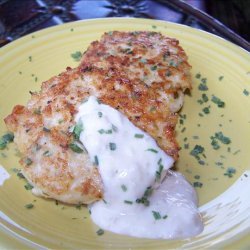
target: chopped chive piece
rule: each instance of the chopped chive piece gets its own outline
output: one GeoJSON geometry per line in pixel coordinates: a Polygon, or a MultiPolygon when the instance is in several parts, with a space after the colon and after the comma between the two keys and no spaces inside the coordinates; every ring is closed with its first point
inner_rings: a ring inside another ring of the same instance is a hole
{"type": "Polygon", "coordinates": [[[148,197],[151,196],[152,192],[153,194],[153,190],[152,187],[149,186],[145,191],[143,196],[141,197],[143,198],[140,198],[136,199],[137,204],[138,203],[141,203],[146,206],[149,206],[150,202],[149,203],[148,197]]]}
{"type": "Polygon", "coordinates": [[[198,182],[194,182],[193,185],[195,187],[199,187],[200,188],[204,185],[202,183],[197,181],[198,182]]]}
{"type": "Polygon", "coordinates": [[[153,65],[152,67],[151,65],[151,70],[154,71],[157,69],[157,65],[153,65]]]}
{"type": "Polygon", "coordinates": [[[156,179],[158,182],[161,178],[161,175],[164,167],[163,166],[162,164],[159,164],[159,168],[156,172],[156,179]]]}
{"type": "Polygon", "coordinates": [[[211,144],[214,150],[215,149],[216,150],[220,148],[219,143],[218,145],[218,141],[213,138],[211,142],[211,144]]]}
{"type": "Polygon", "coordinates": [[[144,134],[135,134],[134,137],[137,138],[143,138],[144,136],[144,134]]]}
{"type": "Polygon", "coordinates": [[[207,83],[200,83],[198,87],[199,90],[202,91],[207,91],[208,89],[207,85],[205,84],[207,83]]]}
{"type": "Polygon", "coordinates": [[[70,143],[69,146],[69,148],[73,151],[77,153],[81,153],[85,151],[84,150],[78,146],[78,145],[74,143],[70,143]]]}
{"type": "Polygon", "coordinates": [[[116,149],[116,144],[111,142],[110,144],[109,142],[109,147],[111,151],[117,150],[116,149]]]}
{"type": "Polygon", "coordinates": [[[45,127],[43,127],[43,131],[49,133],[50,131],[51,130],[45,127]]]}
{"type": "Polygon", "coordinates": [[[96,166],[99,166],[99,162],[98,157],[96,154],[94,157],[94,162],[96,166]]]}
{"type": "Polygon", "coordinates": [[[206,94],[204,92],[202,95],[202,100],[203,102],[207,102],[209,100],[206,94]]]}
{"type": "Polygon", "coordinates": [[[203,147],[199,145],[195,145],[195,146],[190,153],[191,155],[197,158],[197,156],[198,158],[200,153],[201,155],[204,151],[204,148],[203,147]]]}
{"type": "Polygon", "coordinates": [[[0,138],[0,148],[1,150],[6,148],[7,144],[13,141],[14,139],[14,134],[10,132],[7,133],[0,138]]]}
{"type": "Polygon", "coordinates": [[[200,179],[200,175],[195,175],[194,178],[196,179],[200,179]]]}
{"type": "Polygon", "coordinates": [[[99,237],[100,236],[104,234],[104,230],[103,229],[98,229],[100,230],[96,231],[96,233],[99,237]]]}
{"type": "Polygon", "coordinates": [[[220,82],[221,81],[222,81],[224,77],[225,76],[221,76],[218,78],[220,82]]]}
{"type": "Polygon", "coordinates": [[[116,126],[112,124],[112,129],[115,133],[116,131],[117,133],[118,129],[116,126]]]}
{"type": "Polygon", "coordinates": [[[224,102],[219,98],[213,95],[212,94],[212,98],[211,101],[216,104],[219,108],[221,108],[225,107],[225,102],[224,102]]]}
{"type": "Polygon", "coordinates": [[[30,209],[31,209],[35,206],[31,203],[28,204],[27,205],[26,203],[25,208],[30,209]]]}
{"type": "Polygon", "coordinates": [[[20,179],[25,179],[24,175],[20,172],[18,172],[17,175],[20,179]]]}
{"type": "Polygon", "coordinates": [[[250,94],[248,90],[244,89],[243,92],[243,93],[245,96],[249,96],[249,94],[250,94]]]}
{"type": "Polygon", "coordinates": [[[127,191],[127,187],[123,184],[122,183],[121,187],[124,192],[126,192],[127,191]]]}
{"type": "Polygon", "coordinates": [[[80,202],[79,204],[75,205],[75,208],[79,210],[81,209],[82,205],[80,202]]]}
{"type": "Polygon", "coordinates": [[[133,203],[133,202],[128,200],[124,200],[124,203],[132,205],[133,203]]]}
{"type": "Polygon", "coordinates": [[[48,150],[44,152],[43,155],[48,157],[52,155],[52,153],[48,150]]]}
{"type": "Polygon", "coordinates": [[[29,183],[25,184],[24,186],[26,190],[30,190],[33,189],[33,186],[29,183]]]}
{"type": "Polygon", "coordinates": [[[152,28],[155,29],[158,27],[156,25],[152,25],[152,28]]]}
{"type": "Polygon", "coordinates": [[[31,165],[33,161],[29,158],[26,158],[24,161],[25,165],[30,166],[31,165]]]}
{"type": "Polygon", "coordinates": [[[209,107],[205,107],[201,110],[206,114],[209,114],[210,112],[209,107]]]}
{"type": "Polygon", "coordinates": [[[79,51],[77,51],[73,53],[72,52],[71,57],[76,61],[80,61],[82,56],[82,53],[79,51]]]}
{"type": "Polygon", "coordinates": [[[97,131],[101,134],[112,134],[112,129],[107,130],[101,129],[97,131]]]}
{"type": "Polygon", "coordinates": [[[200,73],[197,73],[195,77],[198,79],[202,76],[201,75],[200,73]]]}
{"type": "Polygon", "coordinates": [[[228,178],[234,177],[232,176],[236,173],[236,169],[232,167],[228,167],[226,171],[226,173],[224,173],[224,175],[230,177],[228,178]]]}
{"type": "Polygon", "coordinates": [[[98,112],[98,117],[101,118],[103,114],[101,113],[103,112],[98,112]]]}
{"type": "Polygon", "coordinates": [[[149,151],[154,153],[158,153],[158,151],[152,148],[150,148],[145,151],[149,151]]]}
{"type": "Polygon", "coordinates": [[[216,133],[215,134],[215,138],[216,138],[224,144],[230,144],[231,143],[231,139],[228,137],[224,136],[222,132],[218,132],[216,133]]]}
{"type": "Polygon", "coordinates": [[[80,139],[80,135],[83,130],[83,125],[81,121],[79,122],[74,126],[73,133],[75,139],[78,140],[80,139]]]}
{"type": "Polygon", "coordinates": [[[102,199],[105,204],[107,204],[107,201],[104,199],[102,199]]]}
{"type": "Polygon", "coordinates": [[[152,211],[153,215],[155,220],[157,220],[161,219],[161,217],[160,213],[156,211],[152,211]]]}
{"type": "Polygon", "coordinates": [[[161,218],[163,219],[167,219],[168,217],[168,215],[166,215],[161,218]]]}

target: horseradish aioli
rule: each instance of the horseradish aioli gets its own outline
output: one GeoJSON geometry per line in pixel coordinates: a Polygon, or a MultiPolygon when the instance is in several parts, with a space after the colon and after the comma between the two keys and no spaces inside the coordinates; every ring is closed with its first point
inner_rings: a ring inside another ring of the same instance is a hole
{"type": "Polygon", "coordinates": [[[103,182],[104,190],[104,195],[103,200],[96,202],[90,206],[92,220],[102,228],[116,233],[139,237],[154,238],[180,238],[193,236],[199,233],[202,229],[202,223],[196,207],[196,195],[194,190],[180,174],[172,174],[167,170],[173,165],[174,160],[158,147],[155,141],[148,134],[136,127],[122,114],[110,106],[99,103],[97,99],[91,96],[79,107],[79,111],[76,116],[76,120],[77,126],[81,127],[80,140],[88,152],[89,156],[92,161],[98,168],[103,182]],[[169,175],[163,183],[161,183],[166,174],[169,175]]]}

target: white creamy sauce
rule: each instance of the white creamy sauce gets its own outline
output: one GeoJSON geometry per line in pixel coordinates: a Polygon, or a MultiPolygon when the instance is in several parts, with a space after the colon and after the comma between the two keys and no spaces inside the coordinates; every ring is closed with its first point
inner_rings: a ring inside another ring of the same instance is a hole
{"type": "Polygon", "coordinates": [[[10,176],[8,172],[6,171],[4,167],[0,165],[0,186],[2,186],[6,180],[10,178],[10,176]]]}
{"type": "Polygon", "coordinates": [[[80,140],[87,150],[91,160],[97,165],[103,182],[104,190],[104,198],[90,206],[92,220],[103,229],[118,233],[137,237],[170,239],[175,238],[184,238],[196,235],[203,230],[203,225],[197,209],[197,203],[196,194],[193,188],[185,179],[182,175],[168,170],[173,165],[174,160],[158,147],[154,139],[146,133],[135,126],[122,114],[108,105],[100,104],[95,97],[89,97],[89,99],[79,107],[79,111],[76,117],[77,124],[82,124],[83,130],[80,134],[80,140]]]}

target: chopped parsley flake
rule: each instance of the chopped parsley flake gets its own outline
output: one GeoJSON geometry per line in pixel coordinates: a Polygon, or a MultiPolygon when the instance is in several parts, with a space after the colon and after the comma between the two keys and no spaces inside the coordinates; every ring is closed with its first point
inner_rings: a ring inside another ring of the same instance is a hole
{"type": "Polygon", "coordinates": [[[149,151],[154,153],[158,153],[158,151],[152,148],[150,148],[145,151],[149,151]]]}
{"type": "Polygon", "coordinates": [[[0,148],[1,150],[5,149],[8,143],[13,142],[14,138],[14,134],[10,132],[7,133],[0,138],[0,148]]]}
{"type": "Polygon", "coordinates": [[[210,112],[210,111],[209,107],[204,107],[202,110],[205,114],[209,114],[210,112]]]}
{"type": "Polygon", "coordinates": [[[155,220],[158,220],[162,218],[159,212],[155,211],[152,211],[153,216],[155,220]]]}
{"type": "Polygon", "coordinates": [[[82,56],[82,53],[79,51],[77,51],[73,53],[72,52],[71,57],[76,61],[80,61],[82,56]]]}
{"type": "Polygon", "coordinates": [[[100,230],[96,231],[96,233],[99,237],[100,236],[104,234],[104,230],[103,229],[98,229],[100,230]]]}
{"type": "Polygon", "coordinates": [[[98,117],[101,118],[103,114],[101,113],[103,112],[98,112],[98,117]]]}
{"type": "Polygon", "coordinates": [[[124,200],[124,203],[132,205],[133,203],[133,202],[128,200],[124,200]]]}
{"type": "Polygon", "coordinates": [[[200,179],[200,175],[195,175],[194,178],[196,179],[200,179]]]}
{"type": "Polygon", "coordinates": [[[31,203],[28,204],[27,205],[26,203],[25,208],[30,209],[31,209],[35,206],[31,203]]]}
{"type": "Polygon", "coordinates": [[[211,101],[216,104],[219,108],[224,108],[225,106],[225,102],[224,102],[219,98],[213,95],[212,94],[212,98],[211,101]]]}
{"type": "Polygon", "coordinates": [[[116,131],[117,133],[118,129],[116,126],[112,124],[112,129],[115,133],[116,131]]]}
{"type": "Polygon", "coordinates": [[[117,150],[116,149],[116,144],[111,142],[110,144],[109,142],[109,147],[111,151],[117,150]]]}
{"type": "Polygon", "coordinates": [[[144,134],[135,134],[134,137],[137,138],[143,138],[144,136],[144,134]]]}
{"type": "Polygon", "coordinates": [[[202,91],[207,91],[208,89],[207,85],[205,84],[207,83],[200,83],[198,87],[199,90],[202,91]]]}
{"type": "Polygon", "coordinates": [[[164,167],[163,166],[162,164],[158,164],[159,166],[158,170],[156,172],[156,179],[158,182],[161,178],[161,175],[164,167]]]}
{"type": "Polygon", "coordinates": [[[228,178],[234,177],[232,176],[236,173],[236,169],[232,167],[228,167],[226,171],[226,173],[224,173],[224,175],[230,177],[228,178]]]}
{"type": "Polygon", "coordinates": [[[243,92],[243,93],[245,96],[249,96],[249,94],[250,94],[248,90],[244,89],[243,92]]]}
{"type": "Polygon", "coordinates": [[[127,191],[127,187],[123,184],[122,186],[121,184],[121,188],[125,193],[127,191]]]}

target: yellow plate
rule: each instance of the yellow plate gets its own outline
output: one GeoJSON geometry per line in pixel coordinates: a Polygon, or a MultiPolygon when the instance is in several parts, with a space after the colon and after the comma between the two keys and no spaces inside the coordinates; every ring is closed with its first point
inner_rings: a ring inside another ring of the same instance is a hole
{"type": "Polygon", "coordinates": [[[193,84],[193,90],[191,95],[186,97],[181,119],[177,127],[177,135],[182,149],[177,167],[192,183],[196,182],[201,208],[205,223],[205,230],[203,234],[192,239],[176,241],[137,239],[105,232],[101,237],[96,234],[98,227],[91,222],[86,208],[79,209],[39,198],[34,197],[30,191],[24,189],[25,181],[18,178],[13,169],[20,168],[14,145],[9,145],[7,150],[0,151],[0,163],[8,172],[11,176],[0,188],[0,248],[27,248],[42,247],[58,249],[158,249],[183,248],[200,249],[206,247],[220,247],[227,246],[230,242],[230,248],[249,247],[250,241],[248,236],[250,221],[249,181],[250,155],[250,57],[247,52],[229,42],[208,33],[180,25],[166,22],[141,19],[117,19],[102,19],[83,21],[65,24],[37,32],[24,37],[2,48],[0,54],[0,135],[6,131],[3,119],[12,109],[15,104],[25,104],[29,98],[29,91],[39,90],[41,82],[61,72],[68,66],[75,67],[77,64],[70,55],[77,51],[85,51],[91,41],[99,39],[103,32],[115,30],[125,31],[132,30],[141,30],[158,31],[168,36],[177,38],[189,56],[189,61],[192,66],[193,84]],[[224,144],[218,139],[219,148],[215,150],[211,144],[211,137],[220,132],[232,141],[228,144],[224,144]],[[205,150],[199,161],[189,153],[197,145],[201,145],[205,150]],[[34,207],[30,209],[24,208],[27,203],[33,203],[34,207]],[[226,176],[229,167],[237,171],[226,176]],[[221,102],[215,101],[216,97],[220,98],[221,102]],[[199,84],[206,81],[206,86],[199,84]],[[224,103],[225,107],[217,107],[224,103]],[[206,96],[210,99],[205,103],[206,96]],[[205,91],[200,90],[205,88],[209,89],[205,91]]]}

